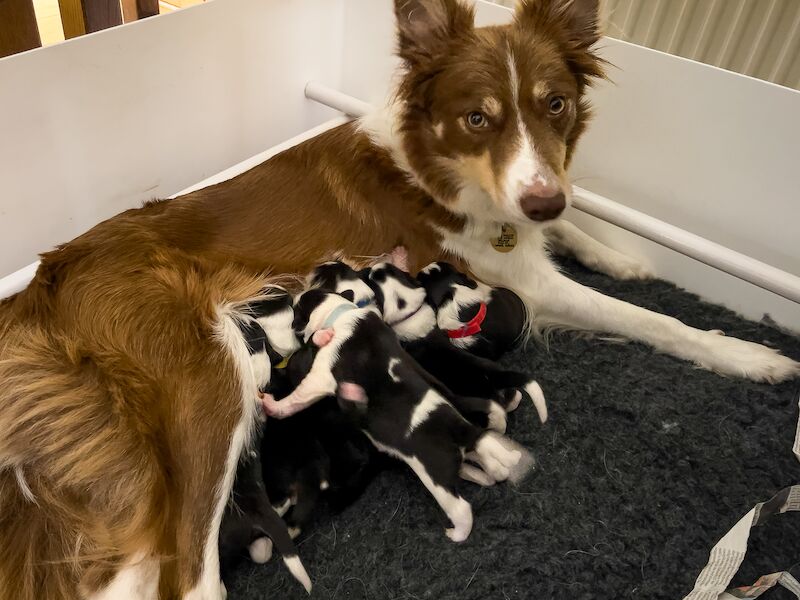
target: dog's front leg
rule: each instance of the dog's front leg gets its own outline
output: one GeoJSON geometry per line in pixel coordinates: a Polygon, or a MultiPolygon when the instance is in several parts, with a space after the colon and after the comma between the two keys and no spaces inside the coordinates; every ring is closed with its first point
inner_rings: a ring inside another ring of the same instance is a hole
{"type": "Polygon", "coordinates": [[[608,275],[614,278],[624,280],[653,278],[653,273],[647,266],[635,259],[606,246],[590,236],[571,223],[562,219],[558,219],[548,226],[544,231],[548,246],[555,254],[574,257],[577,261],[588,268],[608,275]]]}
{"type": "Polygon", "coordinates": [[[569,279],[552,268],[538,273],[535,289],[525,294],[534,311],[536,327],[544,328],[552,326],[618,334],[629,339],[646,343],[661,351],[692,362],[699,366],[722,374],[742,377],[757,381],[776,383],[800,375],[800,364],[774,350],[758,344],[690,327],[675,319],[604,295],[569,279]]]}

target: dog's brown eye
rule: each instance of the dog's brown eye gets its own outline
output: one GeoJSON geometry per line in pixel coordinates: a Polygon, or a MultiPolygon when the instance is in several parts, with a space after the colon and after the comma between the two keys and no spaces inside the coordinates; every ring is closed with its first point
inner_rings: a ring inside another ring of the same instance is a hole
{"type": "Polygon", "coordinates": [[[483,113],[476,111],[472,111],[467,116],[467,122],[469,126],[475,129],[479,129],[488,126],[488,121],[486,117],[483,113]]]}
{"type": "Polygon", "coordinates": [[[564,96],[558,95],[553,95],[548,98],[548,108],[551,115],[559,115],[565,110],[566,106],[566,100],[564,96]]]}

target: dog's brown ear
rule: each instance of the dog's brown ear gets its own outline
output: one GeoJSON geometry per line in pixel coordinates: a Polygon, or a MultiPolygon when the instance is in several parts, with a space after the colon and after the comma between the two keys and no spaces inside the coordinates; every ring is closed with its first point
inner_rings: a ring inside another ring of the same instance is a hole
{"type": "Polygon", "coordinates": [[[447,45],[453,38],[470,32],[474,25],[474,7],[463,4],[461,0],[395,0],[395,12],[397,21],[399,46],[398,55],[411,66],[425,63],[446,49],[447,45]]]}
{"type": "Polygon", "coordinates": [[[602,33],[600,18],[602,0],[519,0],[517,4],[517,21],[524,23],[533,20],[534,24],[545,25],[560,25],[569,36],[569,40],[576,48],[588,48],[598,41],[602,33]]]}

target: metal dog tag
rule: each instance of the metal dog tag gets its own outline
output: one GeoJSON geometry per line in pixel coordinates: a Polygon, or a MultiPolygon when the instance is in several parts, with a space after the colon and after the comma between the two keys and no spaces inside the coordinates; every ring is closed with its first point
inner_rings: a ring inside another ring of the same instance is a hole
{"type": "Polygon", "coordinates": [[[507,253],[513,250],[517,244],[517,233],[513,225],[504,222],[501,226],[501,231],[499,236],[490,238],[490,243],[495,250],[502,253],[507,253]]]}

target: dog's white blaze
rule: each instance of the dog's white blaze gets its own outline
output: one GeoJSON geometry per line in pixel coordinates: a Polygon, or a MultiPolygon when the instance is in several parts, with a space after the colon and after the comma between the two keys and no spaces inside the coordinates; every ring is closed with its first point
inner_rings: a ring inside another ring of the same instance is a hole
{"type": "Polygon", "coordinates": [[[215,338],[229,352],[240,380],[242,414],[233,432],[228,450],[223,476],[211,492],[215,502],[214,512],[208,530],[203,550],[203,563],[199,579],[195,587],[184,596],[184,600],[208,600],[222,598],[222,590],[219,569],[218,538],[222,517],[233,483],[238,462],[242,451],[249,443],[257,417],[257,391],[256,380],[246,343],[237,325],[246,315],[236,314],[230,306],[218,307],[215,329],[215,338]]]}
{"type": "Polygon", "coordinates": [[[292,328],[292,324],[294,316],[294,311],[290,306],[271,315],[259,318],[258,322],[264,330],[270,344],[276,352],[285,357],[297,350],[300,346],[299,342],[292,328]]]}
{"type": "Polygon", "coordinates": [[[390,376],[394,382],[400,382],[401,378],[395,373],[395,368],[402,363],[398,358],[391,358],[389,364],[388,368],[388,372],[390,376]]]}
{"type": "MultiPolygon", "coordinates": [[[[394,277],[387,273],[386,278],[379,284],[384,297],[383,313],[385,321],[390,324],[398,322],[412,314],[419,309],[425,301],[426,293],[423,287],[413,288],[409,287],[394,277]],[[406,304],[401,308],[399,304],[401,300],[406,304]]],[[[374,269],[379,269],[382,265],[378,264],[374,269]]]]}
{"type": "Polygon", "coordinates": [[[544,182],[550,181],[553,177],[535,149],[528,131],[522,118],[522,111],[519,100],[519,94],[520,82],[513,53],[509,47],[507,58],[509,81],[512,90],[514,109],[516,115],[518,143],[516,153],[508,166],[501,185],[503,192],[503,201],[507,204],[506,209],[523,214],[519,207],[519,200],[524,189],[532,184],[538,179],[544,182]]]}
{"type": "Polygon", "coordinates": [[[410,435],[419,425],[426,421],[432,412],[438,407],[447,404],[447,401],[437,392],[433,390],[428,390],[420,401],[415,407],[411,417],[406,435],[410,435]]]}
{"type": "Polygon", "coordinates": [[[101,590],[83,597],[87,600],[157,600],[158,593],[159,574],[160,570],[158,561],[153,558],[146,558],[143,553],[133,557],[129,564],[119,570],[109,584],[101,590]]]}
{"type": "Polygon", "coordinates": [[[448,528],[445,532],[448,538],[455,542],[464,541],[470,534],[473,522],[473,518],[471,506],[466,500],[453,494],[441,486],[435,483],[420,460],[415,457],[405,455],[393,448],[384,445],[377,441],[365,432],[377,449],[387,454],[395,457],[408,464],[448,517],[453,524],[454,528],[448,528]]]}

